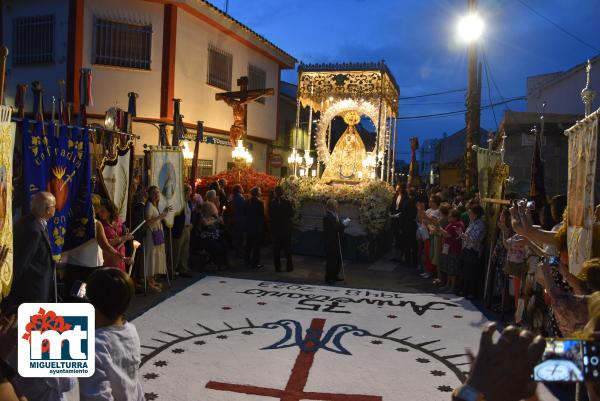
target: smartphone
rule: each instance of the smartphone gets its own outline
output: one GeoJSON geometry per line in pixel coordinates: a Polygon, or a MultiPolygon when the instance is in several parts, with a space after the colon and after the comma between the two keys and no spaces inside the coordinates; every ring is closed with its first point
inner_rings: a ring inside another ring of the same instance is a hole
{"type": "Polygon", "coordinates": [[[587,340],[565,339],[547,338],[546,345],[541,361],[534,367],[534,371],[532,376],[535,381],[546,382],[572,382],[595,381],[600,380],[600,341],[587,340]]]}
{"type": "Polygon", "coordinates": [[[83,300],[87,300],[86,293],[86,283],[81,281],[75,281],[71,289],[71,296],[83,300]]]}

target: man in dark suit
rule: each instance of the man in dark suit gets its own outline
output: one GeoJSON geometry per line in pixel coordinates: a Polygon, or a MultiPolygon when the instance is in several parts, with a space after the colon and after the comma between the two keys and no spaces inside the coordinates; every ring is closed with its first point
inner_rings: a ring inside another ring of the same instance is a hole
{"type": "Polygon", "coordinates": [[[330,285],[335,285],[335,281],[344,281],[339,276],[340,271],[342,266],[341,237],[344,231],[345,227],[351,220],[346,218],[342,223],[338,215],[338,203],[333,199],[329,199],[326,204],[326,213],[323,220],[326,263],[326,269],[325,282],[330,285]]]}
{"type": "Polygon", "coordinates": [[[260,268],[264,267],[260,263],[260,249],[264,234],[265,225],[264,210],[264,206],[260,196],[261,192],[259,187],[254,187],[250,190],[251,198],[246,201],[245,210],[246,242],[246,246],[245,259],[246,265],[252,268],[260,268]]]}
{"type": "Polygon", "coordinates": [[[52,258],[51,246],[47,229],[47,221],[54,216],[56,204],[55,196],[48,192],[40,192],[31,197],[31,213],[22,217],[19,221],[14,224],[13,241],[13,282],[11,290],[4,302],[2,310],[16,309],[20,304],[28,302],[49,302],[56,301],[52,290],[55,264],[52,258]]]}
{"type": "Polygon", "coordinates": [[[281,272],[281,262],[280,255],[282,249],[286,260],[286,270],[289,272],[293,271],[291,246],[292,224],[292,219],[294,215],[294,211],[291,202],[283,197],[284,192],[282,186],[276,186],[274,190],[274,196],[269,205],[269,214],[271,222],[271,233],[273,245],[273,252],[275,271],[281,272]]]}
{"type": "Polygon", "coordinates": [[[403,251],[405,246],[403,242],[403,234],[401,224],[402,210],[407,197],[406,188],[401,184],[396,185],[396,191],[390,207],[389,214],[394,241],[395,254],[392,261],[397,262],[401,262],[406,256],[403,251]]]}
{"type": "Polygon", "coordinates": [[[406,200],[401,203],[401,212],[399,220],[400,229],[402,233],[401,237],[401,241],[404,245],[404,251],[405,263],[412,267],[417,267],[418,251],[418,245],[416,237],[417,226],[416,217],[417,219],[416,195],[414,188],[410,187],[407,193],[406,200]]]}
{"type": "Polygon", "coordinates": [[[243,194],[243,187],[239,184],[233,185],[233,194],[232,205],[233,209],[232,214],[233,218],[232,225],[232,234],[233,246],[237,256],[241,258],[244,252],[244,237],[246,229],[245,214],[246,199],[243,194]]]}

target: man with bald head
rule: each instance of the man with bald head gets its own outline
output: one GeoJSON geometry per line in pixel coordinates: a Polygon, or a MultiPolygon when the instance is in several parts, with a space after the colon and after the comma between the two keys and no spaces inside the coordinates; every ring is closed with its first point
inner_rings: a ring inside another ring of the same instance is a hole
{"type": "Polygon", "coordinates": [[[24,216],[14,224],[13,239],[13,282],[11,290],[4,302],[2,310],[15,309],[21,304],[27,302],[50,302],[54,301],[52,293],[54,263],[52,257],[51,247],[47,227],[47,221],[54,216],[56,204],[56,198],[49,192],[39,192],[31,198],[30,214],[24,216]]]}

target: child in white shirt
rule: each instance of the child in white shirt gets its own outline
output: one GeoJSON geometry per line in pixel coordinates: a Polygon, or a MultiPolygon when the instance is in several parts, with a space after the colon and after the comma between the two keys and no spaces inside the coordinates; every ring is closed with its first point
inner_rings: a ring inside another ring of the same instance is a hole
{"type": "Polygon", "coordinates": [[[144,401],[144,395],[139,378],[139,368],[141,361],[139,338],[135,326],[125,320],[123,316],[135,291],[133,282],[127,274],[117,268],[104,268],[94,272],[88,279],[86,291],[89,302],[95,307],[96,315],[95,352],[95,372],[93,376],[79,379],[80,401],[144,401]]]}

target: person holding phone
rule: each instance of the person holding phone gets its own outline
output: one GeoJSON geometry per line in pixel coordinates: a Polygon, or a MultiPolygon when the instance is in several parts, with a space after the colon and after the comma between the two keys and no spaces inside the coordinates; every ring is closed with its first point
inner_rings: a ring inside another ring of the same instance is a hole
{"type": "Polygon", "coordinates": [[[162,212],[158,212],[158,205],[160,198],[160,192],[158,186],[152,186],[148,188],[148,201],[146,205],[145,218],[147,222],[146,229],[147,230],[144,251],[145,263],[149,286],[151,291],[156,293],[161,292],[162,286],[156,280],[157,274],[167,274],[166,256],[165,247],[165,237],[162,224],[168,213],[172,211],[172,206],[165,207],[162,212]]]}

